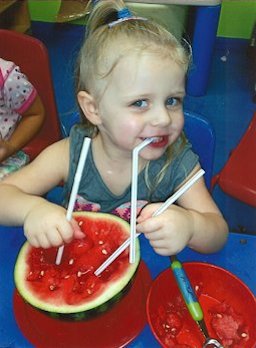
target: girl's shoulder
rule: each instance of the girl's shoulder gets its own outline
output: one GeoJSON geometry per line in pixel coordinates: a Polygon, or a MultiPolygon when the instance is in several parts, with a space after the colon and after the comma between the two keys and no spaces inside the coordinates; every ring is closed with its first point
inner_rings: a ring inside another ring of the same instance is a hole
{"type": "Polygon", "coordinates": [[[50,176],[55,177],[60,181],[66,180],[68,175],[69,167],[69,150],[70,138],[65,138],[52,144],[42,151],[40,155],[33,161],[37,167],[43,170],[50,176]]]}
{"type": "Polygon", "coordinates": [[[60,167],[66,173],[69,166],[70,148],[70,139],[71,138],[67,137],[56,142],[46,148],[43,152],[44,155],[49,162],[49,164],[60,167]]]}

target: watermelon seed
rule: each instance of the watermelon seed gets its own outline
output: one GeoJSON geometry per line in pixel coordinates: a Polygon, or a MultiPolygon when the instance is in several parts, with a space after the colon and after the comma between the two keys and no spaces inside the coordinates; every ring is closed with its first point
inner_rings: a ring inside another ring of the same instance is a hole
{"type": "Polygon", "coordinates": [[[69,265],[72,265],[74,263],[74,259],[70,259],[69,261],[69,265]]]}
{"type": "Polygon", "coordinates": [[[83,221],[79,221],[78,225],[81,226],[83,225],[83,221]]]}
{"type": "Polygon", "coordinates": [[[222,318],[222,315],[219,313],[217,313],[216,317],[218,318],[222,318]]]}
{"type": "Polygon", "coordinates": [[[80,269],[77,273],[77,276],[80,277],[83,275],[87,274],[88,272],[92,271],[92,269],[88,269],[84,271],[80,269]]]}
{"type": "Polygon", "coordinates": [[[43,270],[40,272],[40,276],[44,276],[45,272],[43,270]]]}
{"type": "Polygon", "coordinates": [[[104,243],[104,241],[103,240],[99,240],[98,243],[99,245],[103,245],[104,243]]]}
{"type": "Polygon", "coordinates": [[[242,338],[246,338],[247,336],[247,334],[245,332],[241,334],[241,336],[242,338]]]}
{"type": "Polygon", "coordinates": [[[102,254],[107,255],[108,253],[106,249],[102,249],[102,254]]]}
{"type": "Polygon", "coordinates": [[[57,287],[53,284],[49,286],[49,289],[52,291],[57,287]]]}

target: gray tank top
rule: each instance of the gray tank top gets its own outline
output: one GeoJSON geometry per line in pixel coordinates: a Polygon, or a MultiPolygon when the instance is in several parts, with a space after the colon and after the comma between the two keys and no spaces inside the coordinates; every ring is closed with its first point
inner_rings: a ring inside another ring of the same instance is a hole
{"type": "MultiPolygon", "coordinates": [[[[110,191],[103,181],[95,165],[91,149],[90,147],[83,171],[75,206],[75,210],[98,211],[112,213],[116,214],[128,220],[130,211],[131,186],[130,184],[121,195],[115,195],[110,191]]],[[[187,143],[183,149],[171,163],[167,169],[164,178],[151,194],[148,189],[145,180],[145,169],[138,175],[138,211],[148,202],[163,202],[174,192],[175,188],[183,182],[197,164],[199,160],[197,155],[192,151],[190,143],[187,143]]],[[[70,132],[70,163],[68,179],[64,186],[64,198],[63,205],[66,206],[69,198],[78,161],[84,137],[89,133],[83,125],[75,125],[70,132]]],[[[154,179],[165,163],[166,156],[165,154],[160,158],[150,162],[148,172],[150,181],[154,179]]]]}

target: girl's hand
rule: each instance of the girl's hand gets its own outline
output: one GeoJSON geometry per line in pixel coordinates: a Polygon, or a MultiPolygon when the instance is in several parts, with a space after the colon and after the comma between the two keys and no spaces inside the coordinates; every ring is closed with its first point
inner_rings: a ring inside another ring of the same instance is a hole
{"type": "Polygon", "coordinates": [[[66,210],[62,207],[46,201],[35,206],[30,210],[25,219],[24,224],[24,233],[30,244],[35,247],[39,247],[46,248],[59,246],[64,243],[68,243],[74,238],[83,238],[84,236],[80,229],[76,220],[67,221],[66,216],[66,210]]]}
{"type": "Polygon", "coordinates": [[[160,215],[152,218],[153,212],[162,204],[151,204],[143,208],[137,220],[138,224],[137,227],[137,231],[143,233],[155,251],[157,253],[163,256],[170,256],[178,253],[188,245],[193,233],[193,219],[190,212],[176,205],[172,205],[164,212],[160,215]]]}

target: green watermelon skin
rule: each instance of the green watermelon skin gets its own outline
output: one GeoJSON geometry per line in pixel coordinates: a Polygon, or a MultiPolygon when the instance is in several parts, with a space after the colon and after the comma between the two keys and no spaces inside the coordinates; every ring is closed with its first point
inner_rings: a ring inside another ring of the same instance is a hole
{"type": "Polygon", "coordinates": [[[130,225],[120,218],[110,214],[90,212],[76,212],[74,215],[86,237],[81,240],[75,240],[65,246],[61,264],[59,266],[55,265],[56,256],[58,248],[40,249],[33,248],[27,241],[22,247],[17,258],[14,271],[14,278],[17,290],[26,302],[38,309],[54,317],[70,320],[78,320],[91,318],[107,310],[123,297],[132,285],[140,259],[140,252],[138,238],[136,242],[136,261],[133,265],[129,263],[129,247],[124,251],[110,266],[97,277],[94,275],[94,271],[112,254],[114,250],[128,238],[130,233],[130,225]]]}

